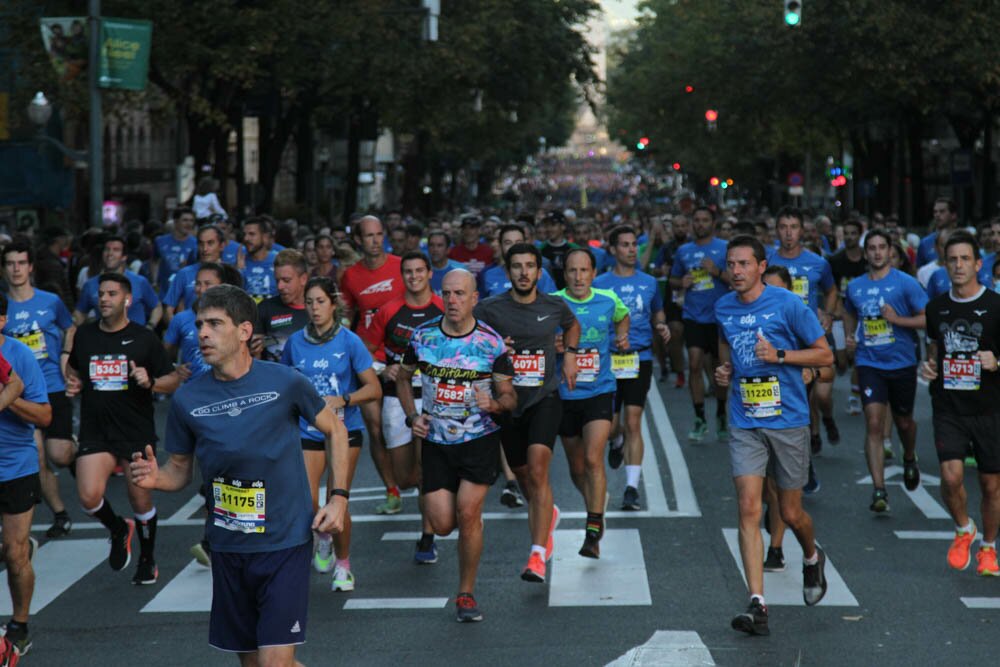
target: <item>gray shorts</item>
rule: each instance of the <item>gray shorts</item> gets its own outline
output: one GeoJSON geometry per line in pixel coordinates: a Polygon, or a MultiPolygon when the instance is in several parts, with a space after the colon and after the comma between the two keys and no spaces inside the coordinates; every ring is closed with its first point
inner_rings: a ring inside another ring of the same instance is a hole
{"type": "Polygon", "coordinates": [[[810,435],[808,426],[786,429],[769,429],[765,428],[749,429],[731,427],[729,446],[731,458],[732,473],[734,477],[749,475],[764,477],[770,475],[781,489],[800,489],[807,483],[810,458],[810,435]]]}

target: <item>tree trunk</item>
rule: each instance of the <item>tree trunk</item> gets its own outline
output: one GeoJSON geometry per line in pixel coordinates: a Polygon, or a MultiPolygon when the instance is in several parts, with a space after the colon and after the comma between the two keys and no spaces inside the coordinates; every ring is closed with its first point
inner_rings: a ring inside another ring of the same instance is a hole
{"type": "Polygon", "coordinates": [[[295,177],[296,185],[296,199],[298,203],[308,204],[311,210],[316,210],[316,177],[314,169],[314,136],[311,119],[312,114],[310,110],[303,109],[299,111],[296,133],[297,160],[295,177]]]}
{"type": "Polygon", "coordinates": [[[910,204],[909,217],[903,222],[907,228],[913,228],[919,225],[922,220],[926,206],[925,178],[922,141],[923,119],[919,114],[912,114],[907,125],[907,136],[910,179],[910,204]]]}
{"type": "Polygon", "coordinates": [[[276,117],[268,115],[260,117],[260,173],[261,201],[258,209],[270,213],[273,209],[276,178],[281,167],[282,154],[295,127],[295,120],[298,114],[298,108],[283,108],[280,100],[275,103],[276,117]]]}

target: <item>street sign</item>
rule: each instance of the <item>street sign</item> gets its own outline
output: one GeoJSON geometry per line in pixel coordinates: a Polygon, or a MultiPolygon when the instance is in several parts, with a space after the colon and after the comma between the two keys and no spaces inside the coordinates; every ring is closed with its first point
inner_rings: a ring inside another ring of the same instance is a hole
{"type": "Polygon", "coordinates": [[[789,172],[787,179],[787,185],[791,187],[794,186],[801,186],[804,184],[804,180],[803,176],[801,172],[789,172]]]}
{"type": "Polygon", "coordinates": [[[789,186],[788,191],[790,196],[804,196],[804,187],[800,185],[792,185],[794,186],[789,186]]]}

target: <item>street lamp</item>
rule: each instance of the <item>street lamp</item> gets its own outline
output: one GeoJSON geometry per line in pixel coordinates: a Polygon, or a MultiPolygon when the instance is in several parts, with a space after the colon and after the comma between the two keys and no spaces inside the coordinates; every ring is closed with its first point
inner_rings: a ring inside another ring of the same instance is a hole
{"type": "Polygon", "coordinates": [[[55,138],[45,133],[45,129],[53,113],[52,106],[42,91],[38,91],[28,106],[27,112],[30,122],[37,127],[36,140],[40,143],[47,143],[55,147],[63,154],[75,162],[86,162],[88,158],[88,152],[71,149],[55,138]]]}

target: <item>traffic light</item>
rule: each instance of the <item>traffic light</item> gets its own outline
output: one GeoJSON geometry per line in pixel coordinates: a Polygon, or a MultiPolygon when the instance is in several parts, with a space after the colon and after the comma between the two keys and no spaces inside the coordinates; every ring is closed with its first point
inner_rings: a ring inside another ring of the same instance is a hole
{"type": "Polygon", "coordinates": [[[714,187],[715,187],[719,186],[721,181],[718,177],[712,176],[709,180],[710,185],[714,187]]]}
{"type": "Polygon", "coordinates": [[[712,109],[708,109],[705,113],[705,117],[706,121],[712,123],[716,122],[718,118],[718,114],[717,110],[712,109]]]}
{"type": "Polygon", "coordinates": [[[640,151],[644,151],[646,147],[647,146],[640,141],[636,143],[636,149],[640,151]]]}
{"type": "Polygon", "coordinates": [[[685,93],[689,94],[694,92],[694,86],[690,85],[686,85],[685,88],[685,93]]]}
{"type": "Polygon", "coordinates": [[[639,139],[639,143],[643,145],[644,147],[648,147],[650,140],[648,137],[644,136],[639,139]]]}
{"type": "Polygon", "coordinates": [[[787,26],[796,27],[801,24],[802,14],[802,0],[784,0],[784,21],[787,26]]]}
{"type": "Polygon", "coordinates": [[[675,173],[676,171],[680,171],[681,167],[681,165],[678,161],[672,164],[673,171],[674,169],[675,173]]]}

